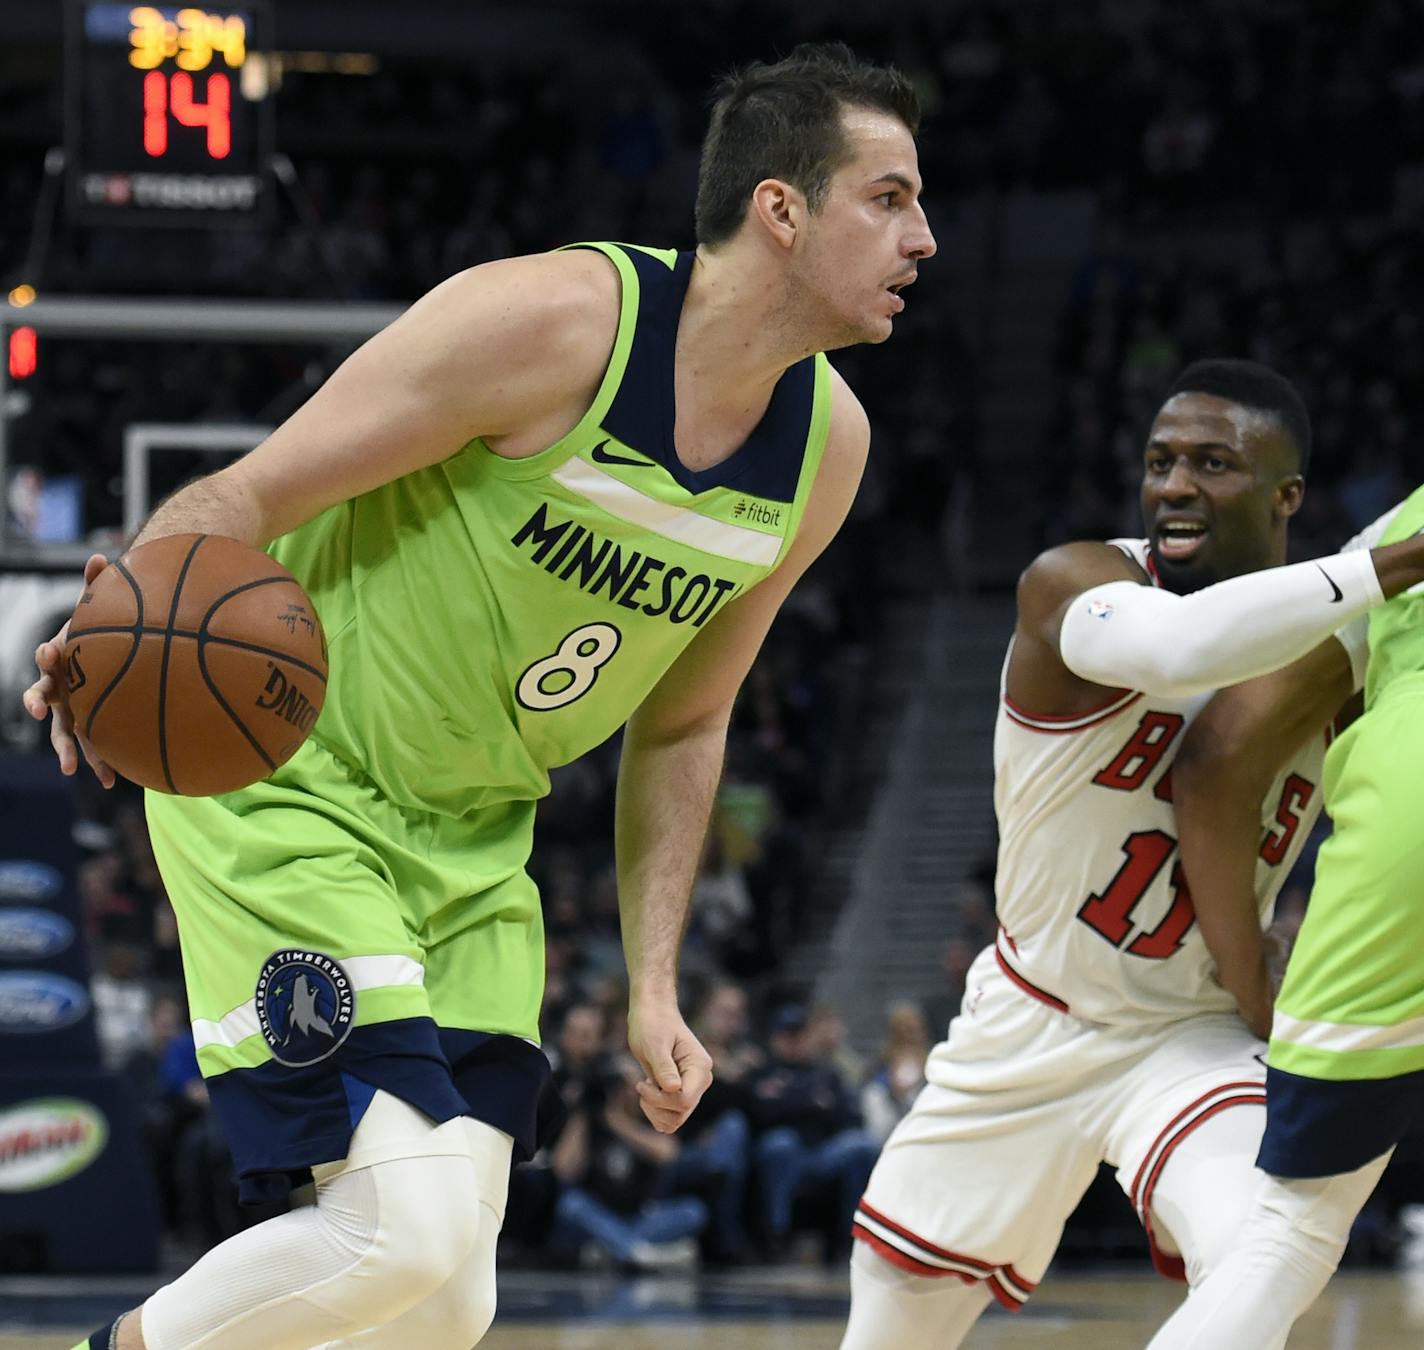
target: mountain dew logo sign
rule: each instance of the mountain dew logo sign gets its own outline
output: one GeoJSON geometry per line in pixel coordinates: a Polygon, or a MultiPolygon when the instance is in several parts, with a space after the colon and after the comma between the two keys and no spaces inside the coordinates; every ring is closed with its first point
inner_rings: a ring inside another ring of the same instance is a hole
{"type": "Polygon", "coordinates": [[[88,1102],[71,1098],[44,1098],[30,1100],[0,1111],[0,1193],[28,1192],[56,1185],[86,1168],[103,1152],[109,1133],[106,1117],[88,1102]]]}

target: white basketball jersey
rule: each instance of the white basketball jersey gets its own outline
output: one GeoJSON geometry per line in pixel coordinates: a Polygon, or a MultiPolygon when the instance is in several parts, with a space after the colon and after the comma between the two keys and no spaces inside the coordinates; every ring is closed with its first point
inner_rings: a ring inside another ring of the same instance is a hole
{"type": "MultiPolygon", "coordinates": [[[[1179,862],[1169,774],[1185,731],[1211,694],[1171,699],[1128,690],[1111,696],[1100,708],[1070,717],[1045,716],[1010,703],[1003,685],[995,735],[995,804],[1000,836],[996,884],[999,964],[1022,988],[1088,1022],[1137,1026],[1206,1011],[1233,1011],[1235,1001],[1213,978],[1214,964],[1201,936],[1179,862]]],[[[1320,808],[1325,735],[1298,751],[1264,799],[1256,888],[1264,925],[1268,924],[1277,893],[1305,843],[1320,808]]],[[[1112,540],[1115,545],[1152,573],[1145,540],[1112,540]]]]}

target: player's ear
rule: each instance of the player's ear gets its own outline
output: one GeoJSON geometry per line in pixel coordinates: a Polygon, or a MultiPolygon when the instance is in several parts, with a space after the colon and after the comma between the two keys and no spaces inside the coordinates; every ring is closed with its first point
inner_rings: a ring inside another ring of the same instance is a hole
{"type": "Polygon", "coordinates": [[[1276,490],[1276,515],[1282,519],[1289,518],[1298,512],[1303,502],[1305,487],[1303,478],[1298,474],[1292,474],[1279,481],[1276,490]]]}
{"type": "Polygon", "coordinates": [[[805,199],[798,189],[779,179],[770,178],[761,181],[753,190],[749,214],[779,245],[788,249],[793,245],[804,222],[807,211],[805,199]]]}

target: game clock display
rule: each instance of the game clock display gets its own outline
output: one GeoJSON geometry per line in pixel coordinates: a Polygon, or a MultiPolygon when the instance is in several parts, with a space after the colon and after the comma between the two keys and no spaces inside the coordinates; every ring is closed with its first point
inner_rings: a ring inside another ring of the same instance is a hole
{"type": "Polygon", "coordinates": [[[270,194],[271,112],[264,61],[267,10],[259,0],[233,6],[174,7],[114,3],[110,0],[72,0],[68,13],[66,146],[70,201],[78,218],[94,223],[250,224],[263,218],[270,194]]]}

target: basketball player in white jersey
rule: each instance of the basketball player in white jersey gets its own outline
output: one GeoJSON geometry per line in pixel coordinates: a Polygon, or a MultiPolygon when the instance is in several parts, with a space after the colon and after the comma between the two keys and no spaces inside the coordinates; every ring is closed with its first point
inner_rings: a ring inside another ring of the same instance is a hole
{"type": "MultiPolygon", "coordinates": [[[[1200,932],[1176,848],[1169,769],[1183,731],[1216,690],[1306,657],[1317,665],[1322,698],[1340,707],[1359,683],[1365,611],[1424,576],[1424,540],[1285,567],[1287,522],[1300,505],[1311,431],[1303,404],[1285,379],[1254,362],[1200,361],[1180,376],[1153,423],[1145,453],[1142,505],[1148,538],[1064,545],[1038,557],[1019,582],[1017,627],[1006,660],[995,742],[995,802],[1001,837],[996,887],[999,936],[971,967],[961,1012],[928,1060],[926,1088],[886,1144],[855,1218],[851,1315],[841,1350],[941,1350],[958,1345],[992,1298],[1014,1311],[1030,1297],[1052,1258],[1065,1223],[1104,1160],[1112,1166],[1143,1224],[1157,1269],[1195,1283],[1208,1272],[1250,1203],[1264,1118],[1264,1041],[1271,1010],[1260,1005],[1256,969],[1241,970],[1230,946],[1200,932]]],[[[1263,804],[1255,889],[1262,925],[1319,809],[1324,735],[1302,732],[1263,804]]]]}

